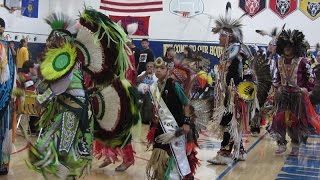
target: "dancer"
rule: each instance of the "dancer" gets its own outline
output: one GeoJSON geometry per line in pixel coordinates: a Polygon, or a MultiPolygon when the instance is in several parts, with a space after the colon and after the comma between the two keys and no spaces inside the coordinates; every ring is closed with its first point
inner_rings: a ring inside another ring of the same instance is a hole
{"type": "MultiPolygon", "coordinates": [[[[77,36],[76,41],[80,58],[84,65],[84,70],[87,75],[86,79],[91,81],[86,83],[90,93],[90,101],[92,105],[95,131],[94,132],[94,155],[99,159],[103,158],[104,162],[99,166],[102,168],[118,161],[121,156],[123,161],[116,169],[116,171],[124,171],[134,164],[134,151],[131,142],[133,131],[139,132],[139,129],[134,130],[135,125],[139,125],[140,121],[140,114],[138,108],[138,102],[135,89],[131,85],[125,77],[130,74],[126,71],[129,67],[133,68],[127,56],[132,54],[130,48],[126,45],[129,40],[125,32],[122,27],[112,21],[104,14],[92,9],[85,9],[80,16],[80,27],[77,36]]],[[[131,68],[131,75],[135,73],[131,68]]],[[[134,85],[135,80],[131,79],[131,81],[134,85]]]]}
{"type": "Polygon", "coordinates": [[[196,140],[194,128],[194,109],[189,104],[188,99],[180,85],[170,77],[170,72],[174,65],[172,61],[160,57],[155,60],[156,73],[155,73],[158,79],[150,88],[154,105],[154,109],[155,116],[151,124],[149,132],[147,137],[150,144],[153,144],[152,154],[147,164],[146,171],[148,179],[189,179],[194,176],[196,168],[199,164],[199,160],[195,157],[196,153],[195,149],[196,145],[196,140]],[[186,140],[186,134],[188,138],[186,140]]]}
{"type": "Polygon", "coordinates": [[[213,128],[223,133],[223,140],[221,143],[221,147],[216,156],[207,162],[214,164],[228,164],[233,162],[233,158],[231,153],[233,149],[235,149],[235,153],[234,157],[240,160],[246,160],[246,152],[242,143],[240,130],[238,130],[238,123],[244,124],[242,119],[245,115],[241,107],[245,107],[244,101],[236,95],[236,87],[242,80],[242,60],[246,59],[245,54],[240,53],[241,47],[240,42],[242,42],[242,25],[239,19],[231,20],[229,14],[231,9],[231,5],[228,1],[226,8],[226,17],[221,17],[216,22],[216,27],[212,28],[214,33],[221,33],[219,38],[221,46],[225,47],[223,56],[221,56],[218,75],[216,80],[215,97],[214,121],[213,128]]]}
{"type": "Polygon", "coordinates": [[[46,22],[51,26],[52,30],[48,38],[50,42],[45,52],[40,66],[40,70],[43,80],[39,90],[40,94],[37,99],[44,109],[40,119],[39,126],[44,129],[43,136],[34,145],[30,143],[29,150],[29,159],[27,163],[29,167],[41,173],[45,178],[49,178],[53,176],[63,179],[80,177],[90,169],[92,158],[93,123],[88,113],[89,107],[87,95],[83,85],[82,64],[78,60],[73,37],[67,29],[73,25],[71,19],[67,16],[63,14],[52,14],[46,18],[46,22]]]}
{"type": "Polygon", "coordinates": [[[278,145],[278,149],[276,150],[276,154],[281,154],[285,152],[287,148],[286,131],[291,139],[293,146],[292,150],[290,154],[295,156],[299,153],[299,144],[306,144],[309,132],[308,124],[311,124],[319,132],[320,129],[318,115],[317,117],[308,97],[309,93],[307,93],[313,89],[312,75],[310,70],[307,65],[307,61],[304,55],[306,52],[306,45],[304,39],[304,34],[298,30],[283,30],[278,38],[276,51],[281,57],[278,61],[278,69],[277,78],[273,85],[278,88],[277,89],[275,97],[276,110],[271,129],[274,135],[278,145]]]}
{"type": "Polygon", "coordinates": [[[9,169],[10,157],[12,145],[12,124],[13,118],[12,120],[13,107],[11,99],[11,94],[15,80],[15,68],[11,50],[11,48],[8,48],[8,43],[4,39],[3,34],[5,30],[5,21],[0,17],[0,50],[1,54],[0,63],[0,118],[0,147],[1,151],[0,156],[0,175],[4,175],[8,174],[9,169]]]}
{"type": "Polygon", "coordinates": [[[245,160],[247,154],[242,142],[242,133],[248,129],[247,109],[245,107],[245,101],[248,100],[252,101],[257,96],[258,101],[262,103],[267,96],[271,83],[271,80],[268,84],[268,78],[269,66],[267,65],[264,57],[257,56],[252,60],[252,56],[250,51],[247,46],[242,43],[243,38],[241,29],[243,25],[241,24],[240,19],[231,19],[230,13],[231,5],[228,1],[226,8],[226,17],[221,17],[216,22],[216,27],[212,28],[214,33],[220,33],[220,45],[225,47],[224,53],[221,57],[217,76],[216,74],[215,99],[215,107],[213,117],[213,121],[210,126],[213,132],[217,134],[219,138],[223,137],[223,141],[221,143],[221,147],[216,156],[207,162],[214,164],[222,165],[232,163],[234,159],[241,160],[245,160]],[[253,79],[256,81],[257,85],[252,82],[242,82],[248,68],[251,68],[253,79]],[[234,148],[233,156],[231,153],[234,148]],[[244,66],[248,63],[247,67],[244,66]]]}

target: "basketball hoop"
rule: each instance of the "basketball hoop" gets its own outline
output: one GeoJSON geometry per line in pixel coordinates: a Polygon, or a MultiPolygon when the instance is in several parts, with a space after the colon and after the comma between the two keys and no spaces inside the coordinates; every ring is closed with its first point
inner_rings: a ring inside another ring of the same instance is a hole
{"type": "Polygon", "coordinates": [[[182,12],[182,17],[188,18],[190,16],[190,12],[182,12]]]}
{"type": "Polygon", "coordinates": [[[202,14],[204,10],[204,2],[203,4],[202,0],[171,0],[169,6],[169,10],[171,13],[181,17],[189,19],[195,16],[202,14]]]}

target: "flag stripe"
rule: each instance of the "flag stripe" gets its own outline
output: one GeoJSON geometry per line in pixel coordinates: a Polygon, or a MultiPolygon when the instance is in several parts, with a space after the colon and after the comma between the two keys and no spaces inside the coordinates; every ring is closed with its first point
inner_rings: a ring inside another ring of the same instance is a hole
{"type": "Polygon", "coordinates": [[[125,6],[142,6],[157,5],[162,5],[162,1],[146,2],[142,2],[138,3],[138,2],[129,3],[119,2],[115,2],[107,0],[101,0],[102,5],[103,4],[110,5],[125,6]]]}
{"type": "Polygon", "coordinates": [[[117,3],[116,0],[101,0],[100,3],[100,9],[109,11],[113,12],[126,13],[134,13],[162,11],[163,9],[163,4],[161,0],[117,0],[117,3]]]}
{"type": "Polygon", "coordinates": [[[108,7],[100,6],[100,9],[110,11],[116,12],[131,13],[147,12],[161,11],[164,9],[162,8],[154,8],[138,9],[122,9],[112,8],[108,7]]]}
{"type": "Polygon", "coordinates": [[[142,6],[123,6],[109,5],[101,4],[100,7],[102,7],[114,9],[130,10],[134,10],[139,9],[137,10],[144,9],[150,9],[161,8],[163,7],[158,5],[142,6]]]}

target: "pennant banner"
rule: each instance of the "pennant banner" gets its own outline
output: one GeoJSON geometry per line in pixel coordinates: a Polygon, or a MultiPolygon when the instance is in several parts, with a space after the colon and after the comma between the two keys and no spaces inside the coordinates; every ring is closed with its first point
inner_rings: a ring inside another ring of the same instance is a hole
{"type": "Polygon", "coordinates": [[[239,7],[251,17],[255,16],[256,15],[266,9],[266,0],[240,0],[239,3],[239,7]]]}
{"type": "Polygon", "coordinates": [[[300,5],[299,9],[308,17],[312,20],[313,20],[317,19],[320,15],[320,0],[300,0],[300,5]]]}
{"type": "Polygon", "coordinates": [[[290,14],[297,9],[297,0],[270,0],[270,4],[269,5],[270,9],[278,15],[282,19],[286,17],[290,14]]]}
{"type": "Polygon", "coordinates": [[[116,22],[126,29],[128,31],[129,35],[136,36],[141,36],[145,37],[149,36],[149,22],[150,16],[141,17],[123,16],[117,16],[109,15],[110,19],[116,22]]]}
{"type": "Polygon", "coordinates": [[[21,11],[22,16],[25,16],[31,18],[38,18],[38,12],[39,0],[22,0],[22,4],[21,11]]]}

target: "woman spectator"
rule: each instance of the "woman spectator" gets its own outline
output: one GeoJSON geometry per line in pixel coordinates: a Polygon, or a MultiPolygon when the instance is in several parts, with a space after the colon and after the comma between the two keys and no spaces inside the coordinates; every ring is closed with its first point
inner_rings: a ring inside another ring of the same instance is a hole
{"type": "Polygon", "coordinates": [[[16,56],[17,64],[18,71],[19,73],[22,69],[22,67],[24,63],[25,62],[29,60],[29,52],[27,48],[27,41],[25,39],[21,39],[20,41],[20,45],[18,50],[17,53],[17,58],[16,56]]]}

